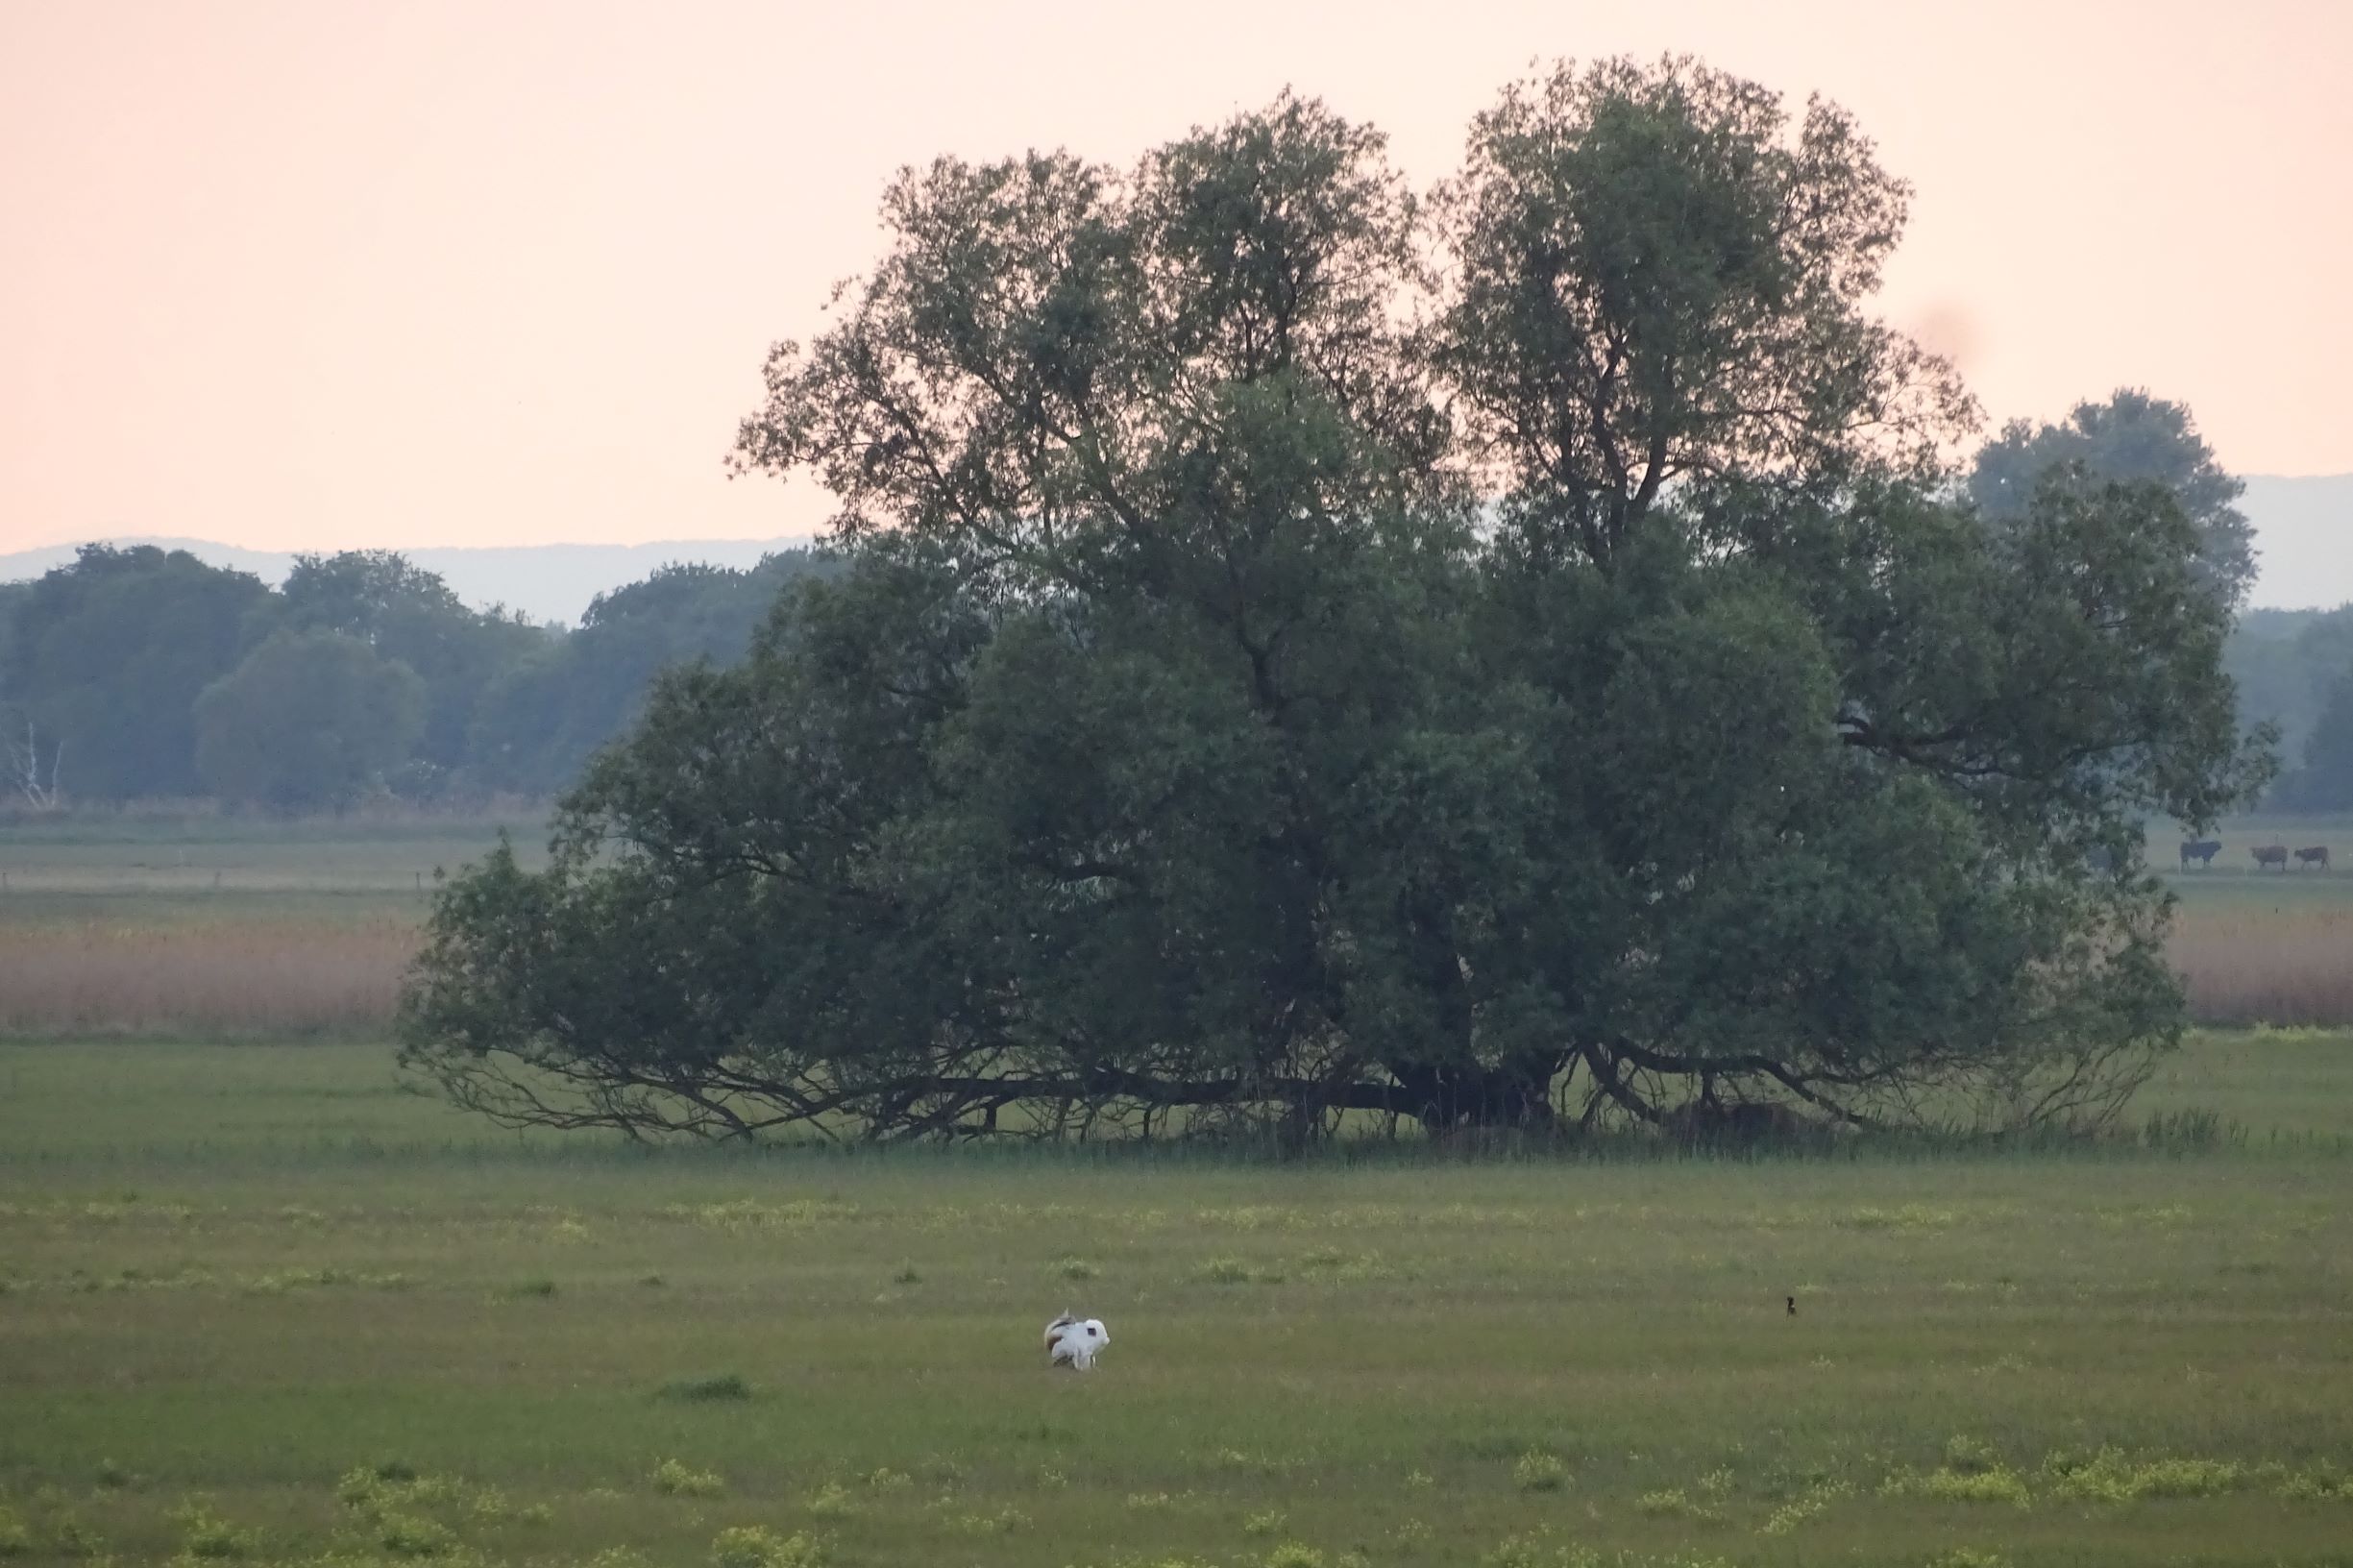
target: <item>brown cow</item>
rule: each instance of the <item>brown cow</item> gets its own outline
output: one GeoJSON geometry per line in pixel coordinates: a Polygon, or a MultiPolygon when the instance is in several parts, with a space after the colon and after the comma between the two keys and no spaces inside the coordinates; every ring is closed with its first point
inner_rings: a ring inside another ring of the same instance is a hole
{"type": "Polygon", "coordinates": [[[2289,852],[2284,845],[2254,846],[2251,852],[2259,869],[2273,865],[2285,872],[2289,852]]]}
{"type": "Polygon", "coordinates": [[[2298,848],[2294,852],[2294,856],[2299,865],[2317,865],[2323,871],[2330,870],[2330,856],[2328,848],[2324,845],[2298,848]]]}

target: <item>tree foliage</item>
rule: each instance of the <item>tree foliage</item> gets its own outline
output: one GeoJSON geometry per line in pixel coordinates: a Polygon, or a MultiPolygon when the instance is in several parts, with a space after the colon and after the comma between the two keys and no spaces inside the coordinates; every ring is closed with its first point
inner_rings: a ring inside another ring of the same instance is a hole
{"type": "Polygon", "coordinates": [[[1986,516],[2001,521],[2022,516],[2044,475],[2072,465],[2094,479],[2159,485],[2172,495],[2196,529],[2196,558],[2202,582],[2229,606],[2238,607],[2253,584],[2257,570],[2252,529],[2235,504],[2245,489],[2243,481],[2222,471],[2185,405],[2153,397],[2143,388],[2117,390],[2106,403],[2079,402],[2060,426],[2013,421],[1979,451],[1969,476],[1969,495],[1986,516]]]}
{"type": "Polygon", "coordinates": [[[384,788],[387,773],[407,758],[424,725],[425,684],[406,665],[381,660],[363,640],[337,631],[281,632],[261,644],[230,674],[205,689],[195,704],[198,771],[208,787],[227,803],[289,812],[343,809],[384,788]]]}
{"type": "Polygon", "coordinates": [[[1291,96],[1109,170],[1062,154],[909,172],[887,194],[888,253],[817,341],[777,349],[737,453],[746,470],[812,473],[834,493],[852,573],[792,596],[736,668],[677,671],[565,802],[545,873],[500,854],[445,888],[404,1011],[406,1056],[465,1102],[512,1121],[748,1135],[795,1124],[881,1137],[1246,1122],[1303,1142],[1352,1112],[1411,1116],[1431,1127],[1647,1121],[1775,1101],[1833,1121],[2099,1119],[2179,1032],[2179,994],[2159,955],[2166,899],[2135,856],[2141,820],[2159,811],[2202,822],[2261,780],[2217,663],[2230,610],[2199,582],[2197,528],[2172,491],[2057,473],[2000,523],[1954,502],[1934,456],[1971,412],[1947,368],[1865,313],[1904,199],[1845,115],[1677,60],[1560,71],[1512,89],[1476,124],[1464,175],[1425,202],[1388,168],[1380,135],[1291,96]]]}

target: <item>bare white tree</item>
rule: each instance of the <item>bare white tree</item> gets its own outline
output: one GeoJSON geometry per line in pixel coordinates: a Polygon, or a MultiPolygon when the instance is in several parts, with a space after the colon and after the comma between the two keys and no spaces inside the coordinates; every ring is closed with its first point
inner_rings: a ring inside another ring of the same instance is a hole
{"type": "Polygon", "coordinates": [[[55,741],[49,748],[46,783],[43,781],[42,749],[35,722],[27,717],[22,742],[12,739],[8,747],[7,780],[32,807],[42,810],[54,809],[61,803],[59,781],[63,747],[62,740],[55,741]]]}

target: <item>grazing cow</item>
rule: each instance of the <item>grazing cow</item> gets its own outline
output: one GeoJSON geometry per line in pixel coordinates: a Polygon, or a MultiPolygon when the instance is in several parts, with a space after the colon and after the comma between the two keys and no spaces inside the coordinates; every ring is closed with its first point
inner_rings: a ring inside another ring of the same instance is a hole
{"type": "Polygon", "coordinates": [[[2254,846],[2251,851],[2259,869],[2268,866],[2276,867],[2284,872],[2287,869],[2288,851],[2283,845],[2254,846]]]}
{"type": "Polygon", "coordinates": [[[2194,858],[2199,861],[2201,865],[2210,866],[2212,860],[2221,847],[2219,841],[2212,840],[2185,841],[2180,847],[2180,864],[2185,870],[2194,858]]]}
{"type": "Polygon", "coordinates": [[[2294,851],[2294,856],[2299,865],[2316,865],[2325,871],[2330,869],[2330,857],[2328,848],[2324,845],[2299,848],[2294,851]]]}

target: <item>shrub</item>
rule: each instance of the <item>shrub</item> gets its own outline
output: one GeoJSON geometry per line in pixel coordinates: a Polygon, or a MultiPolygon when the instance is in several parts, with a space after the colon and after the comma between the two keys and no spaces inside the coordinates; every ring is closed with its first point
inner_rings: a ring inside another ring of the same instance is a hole
{"type": "Polygon", "coordinates": [[[812,1497],[806,1506],[809,1512],[820,1517],[837,1517],[846,1516],[856,1511],[856,1502],[839,1482],[828,1482],[812,1497]]]}
{"type": "Polygon", "coordinates": [[[653,1477],[654,1490],[667,1495],[699,1498],[710,1498],[723,1495],[725,1489],[724,1480],[716,1473],[696,1471],[674,1459],[664,1459],[657,1465],[653,1477]]]}

